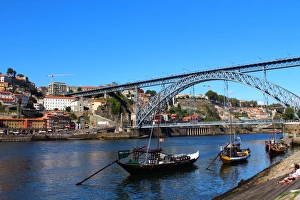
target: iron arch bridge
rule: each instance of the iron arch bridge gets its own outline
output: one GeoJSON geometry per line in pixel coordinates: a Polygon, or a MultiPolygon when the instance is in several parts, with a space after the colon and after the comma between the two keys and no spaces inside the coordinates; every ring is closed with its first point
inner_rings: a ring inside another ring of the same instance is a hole
{"type": "Polygon", "coordinates": [[[298,110],[300,105],[300,98],[296,95],[281,87],[264,79],[259,78],[246,74],[237,72],[229,71],[217,70],[219,71],[208,71],[204,73],[196,73],[189,76],[184,77],[180,79],[176,82],[162,89],[161,91],[142,107],[137,111],[136,116],[136,126],[140,127],[146,122],[151,122],[156,114],[166,105],[164,102],[168,102],[177,94],[191,86],[207,81],[218,80],[230,81],[244,84],[257,90],[267,95],[272,98],[286,107],[288,106],[292,107],[296,110],[298,110]]]}
{"type": "Polygon", "coordinates": [[[74,93],[68,93],[64,96],[71,96],[78,97],[91,96],[113,92],[121,91],[129,89],[133,89],[142,88],[166,84],[166,85],[174,83],[181,80],[185,77],[188,77],[193,75],[206,74],[210,72],[225,71],[230,71],[244,73],[248,73],[262,71],[274,70],[278,69],[295,67],[300,66],[300,57],[296,57],[292,58],[287,58],[261,62],[249,64],[232,66],[230,67],[226,67],[207,70],[185,73],[156,78],[128,83],[124,84],[107,86],[92,90],[76,92],[74,93]]]}
{"type": "Polygon", "coordinates": [[[252,72],[274,70],[278,69],[296,67],[300,66],[300,57],[295,57],[293,58],[286,58],[254,63],[233,66],[193,72],[185,73],[163,77],[129,83],[118,85],[112,85],[92,90],[78,92],[65,94],[65,96],[71,96],[78,97],[91,96],[130,89],[136,88],[135,89],[147,87],[161,85],[169,85],[148,102],[146,105],[136,112],[136,124],[134,125],[141,127],[143,123],[143,121],[149,119],[157,113],[160,108],[158,107],[163,107],[164,101],[169,101],[170,99],[181,91],[189,87],[202,82],[213,80],[221,80],[238,82],[254,88],[269,96],[285,106],[290,106],[297,110],[299,109],[299,97],[296,95],[275,84],[269,82],[263,79],[244,74],[252,72]]]}

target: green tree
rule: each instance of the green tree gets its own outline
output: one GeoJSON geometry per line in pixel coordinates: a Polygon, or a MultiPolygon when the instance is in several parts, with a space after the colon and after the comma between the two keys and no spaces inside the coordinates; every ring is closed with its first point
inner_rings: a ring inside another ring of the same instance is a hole
{"type": "Polygon", "coordinates": [[[283,115],[283,119],[286,120],[291,120],[295,119],[294,110],[293,108],[289,107],[287,107],[284,112],[283,115]]]}
{"type": "Polygon", "coordinates": [[[158,93],[154,90],[148,90],[144,93],[147,94],[151,94],[149,95],[154,96],[158,93]]]}
{"type": "Polygon", "coordinates": [[[3,112],[4,110],[4,105],[3,107],[2,103],[0,103],[0,112],[3,112]]]}
{"type": "Polygon", "coordinates": [[[207,96],[209,100],[216,101],[218,100],[218,94],[217,93],[212,91],[213,90],[209,90],[209,91],[205,93],[205,96],[207,96]]]}
{"type": "Polygon", "coordinates": [[[114,115],[118,115],[120,113],[121,107],[121,103],[116,99],[112,97],[113,98],[109,98],[107,101],[109,102],[111,109],[111,113],[114,115]]]}
{"type": "Polygon", "coordinates": [[[70,112],[71,111],[71,107],[69,106],[67,106],[65,110],[67,111],[65,112],[70,112]]]}
{"type": "Polygon", "coordinates": [[[80,87],[79,86],[77,90],[78,92],[83,90],[82,89],[81,87],[80,87]]]}
{"type": "Polygon", "coordinates": [[[69,115],[71,120],[75,121],[79,118],[73,113],[72,113],[69,115]]]}
{"type": "Polygon", "coordinates": [[[8,68],[7,71],[7,75],[13,75],[14,71],[12,68],[8,68]]]}

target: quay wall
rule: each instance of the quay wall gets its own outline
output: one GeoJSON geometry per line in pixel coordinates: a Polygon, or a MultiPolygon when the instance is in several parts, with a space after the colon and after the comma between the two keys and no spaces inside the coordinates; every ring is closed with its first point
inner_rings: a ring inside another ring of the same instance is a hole
{"type": "Polygon", "coordinates": [[[288,133],[290,137],[299,137],[300,135],[300,122],[289,122],[291,123],[286,123],[282,125],[282,132],[284,133],[288,133]]]}

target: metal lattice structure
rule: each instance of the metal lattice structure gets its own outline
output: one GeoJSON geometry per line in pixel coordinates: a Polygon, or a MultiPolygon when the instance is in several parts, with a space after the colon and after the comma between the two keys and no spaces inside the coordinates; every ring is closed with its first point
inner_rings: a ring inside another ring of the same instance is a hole
{"type": "Polygon", "coordinates": [[[76,92],[77,93],[69,93],[64,95],[67,96],[81,97],[86,96],[92,96],[105,93],[121,91],[129,89],[142,88],[166,84],[166,85],[174,83],[186,77],[203,74],[204,75],[211,72],[224,71],[230,71],[243,73],[247,73],[261,71],[274,70],[278,69],[295,67],[300,66],[300,57],[293,58],[278,59],[270,61],[249,64],[226,67],[200,71],[191,72],[157,78],[129,83],[124,84],[107,86],[92,90],[76,92]]]}
{"type": "MultiPolygon", "coordinates": [[[[249,64],[239,65],[208,70],[198,71],[180,74],[157,78],[118,85],[112,85],[103,87],[93,90],[84,91],[73,93],[65,94],[65,96],[72,96],[76,97],[93,96],[95,95],[132,89],[139,90],[137,89],[142,88],[160,85],[169,85],[163,89],[143,107],[136,111],[136,126],[141,126],[144,121],[151,120],[151,116],[153,116],[159,111],[159,107],[167,102],[178,93],[193,85],[207,81],[216,80],[235,81],[233,82],[241,83],[254,88],[260,91],[264,94],[276,100],[284,106],[290,106],[297,110],[299,109],[299,97],[285,89],[277,85],[267,81],[266,78],[262,79],[244,74],[247,73],[261,71],[275,70],[278,69],[296,67],[300,66],[300,57],[296,57],[292,58],[286,58],[249,64]]],[[[136,100],[136,106],[138,106],[138,101],[136,100]]]]}
{"type": "Polygon", "coordinates": [[[269,82],[264,79],[259,78],[246,74],[237,72],[220,70],[218,71],[209,71],[205,73],[196,73],[186,77],[181,78],[176,82],[163,89],[146,104],[137,111],[136,116],[136,126],[142,126],[143,122],[150,122],[157,113],[159,113],[160,106],[160,102],[168,101],[177,94],[191,86],[198,84],[202,82],[216,80],[224,80],[231,81],[243,84],[258,90],[272,98],[280,103],[285,107],[290,106],[297,110],[300,105],[300,97],[277,85],[273,83],[269,82]]]}

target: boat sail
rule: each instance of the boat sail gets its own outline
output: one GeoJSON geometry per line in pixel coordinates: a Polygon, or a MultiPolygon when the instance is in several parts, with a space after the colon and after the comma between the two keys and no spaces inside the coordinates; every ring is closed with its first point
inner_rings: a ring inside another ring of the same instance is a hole
{"type": "MultiPolygon", "coordinates": [[[[127,150],[118,152],[119,158],[118,164],[125,170],[132,175],[140,174],[161,173],[173,171],[177,171],[191,166],[196,162],[200,155],[199,150],[197,152],[189,154],[165,154],[160,146],[160,142],[164,140],[158,134],[157,141],[157,147],[151,149],[150,146],[151,140],[153,136],[153,128],[156,124],[154,122],[152,128],[147,146],[143,148],[135,148],[130,151],[127,150]],[[127,155],[131,154],[131,156],[127,155]]],[[[159,121],[157,127],[159,130],[159,121]]]]}

